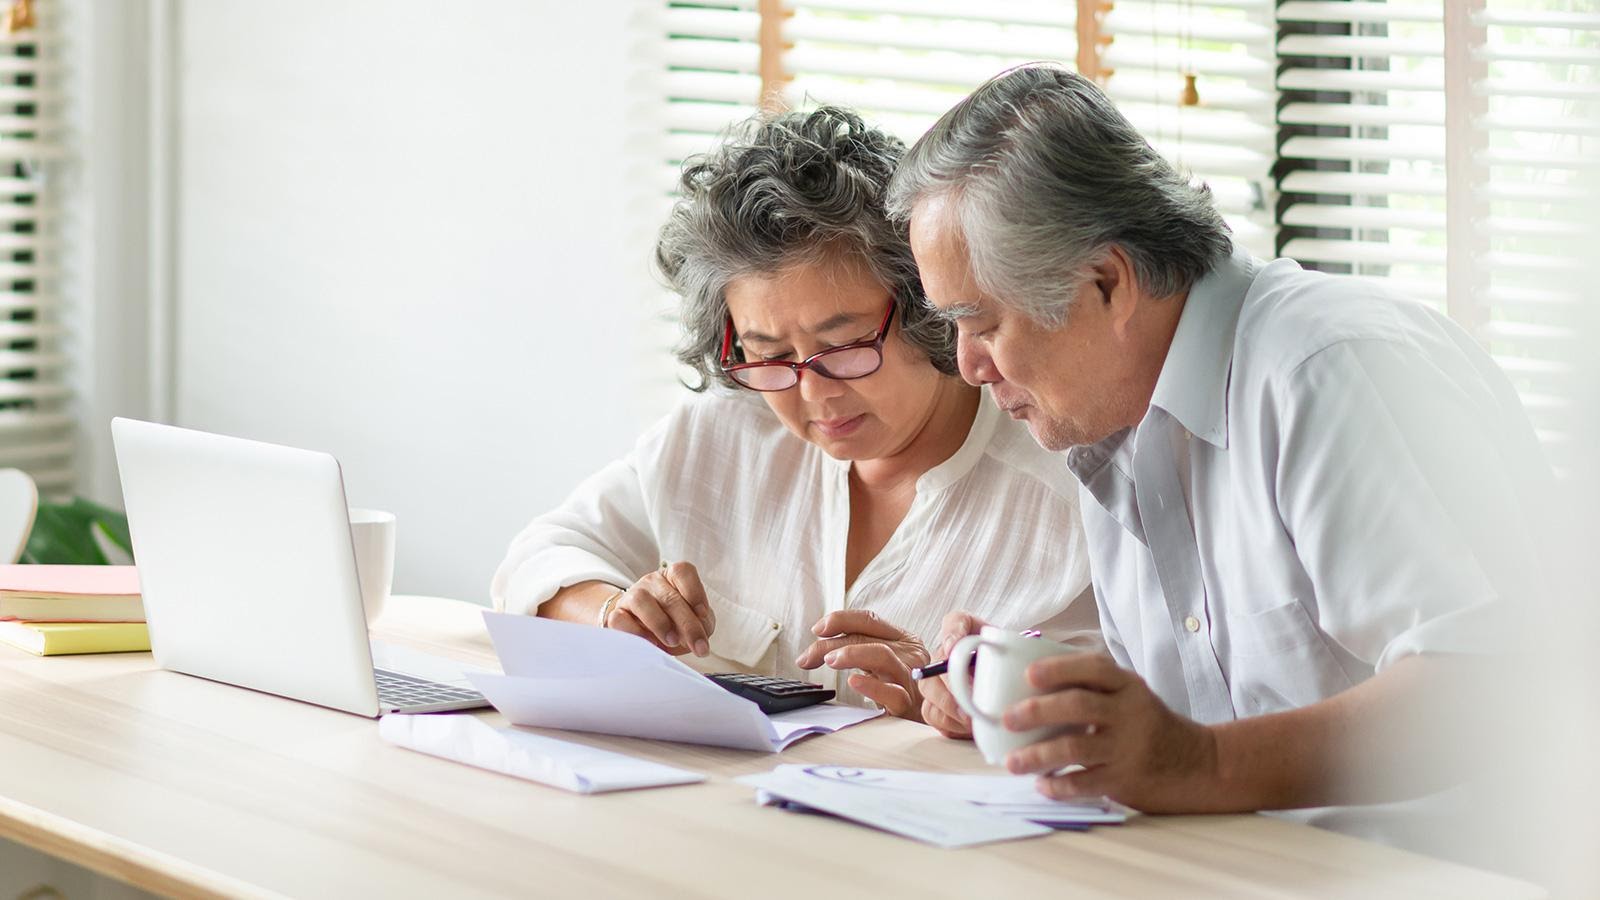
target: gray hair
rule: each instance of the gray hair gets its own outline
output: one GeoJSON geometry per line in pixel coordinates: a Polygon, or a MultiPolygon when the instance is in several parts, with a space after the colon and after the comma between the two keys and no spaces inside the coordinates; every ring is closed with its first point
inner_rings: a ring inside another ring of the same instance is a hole
{"type": "Polygon", "coordinates": [[[1032,63],[995,76],[950,110],[911,148],[891,182],[889,201],[890,216],[904,222],[919,202],[940,195],[966,240],[974,279],[985,293],[1051,328],[1063,324],[1076,294],[1112,244],[1127,252],[1142,290],[1159,297],[1183,292],[1231,251],[1230,231],[1215,208],[1208,186],[1194,184],[1153,149],[1093,82],[1057,66],[1032,63]]]}
{"type": "Polygon", "coordinates": [[[681,195],[661,230],[656,249],[657,266],[682,299],[681,319],[685,334],[676,356],[700,376],[692,390],[704,390],[711,381],[734,387],[734,382],[721,372],[719,356],[728,311],[724,291],[732,279],[746,275],[772,275],[794,265],[853,257],[893,294],[902,338],[925,354],[939,372],[955,375],[955,328],[927,307],[904,223],[890,220],[884,208],[888,181],[905,148],[901,140],[869,126],[848,110],[824,106],[813,111],[755,117],[735,127],[721,147],[686,161],[680,179],[681,195]]]}

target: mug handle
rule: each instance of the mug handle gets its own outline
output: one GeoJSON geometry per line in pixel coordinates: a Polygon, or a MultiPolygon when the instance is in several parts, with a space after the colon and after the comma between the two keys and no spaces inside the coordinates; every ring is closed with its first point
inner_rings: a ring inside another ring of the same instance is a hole
{"type": "Polygon", "coordinates": [[[1002,726],[998,719],[979,709],[971,695],[971,664],[979,647],[984,645],[981,635],[968,635],[957,642],[952,648],[947,658],[947,684],[953,698],[959,707],[973,719],[995,727],[1002,726]]]}

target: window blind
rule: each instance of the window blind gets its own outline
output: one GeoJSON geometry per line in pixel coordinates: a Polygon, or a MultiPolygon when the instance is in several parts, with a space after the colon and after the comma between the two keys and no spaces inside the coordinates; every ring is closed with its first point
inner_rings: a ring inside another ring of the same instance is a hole
{"type": "Polygon", "coordinates": [[[1439,306],[1474,331],[1513,380],[1555,465],[1565,467],[1577,386],[1565,361],[1573,349],[1579,288],[1573,283],[1583,216],[1595,201],[1592,178],[1600,160],[1595,108],[1600,98],[1600,14],[1541,0],[1468,0],[1441,2],[1286,2],[1278,6],[1282,137],[1284,254],[1313,267],[1385,279],[1402,294],[1439,306]]]}
{"type": "Polygon", "coordinates": [[[670,205],[684,159],[713,147],[727,127],[755,113],[761,92],[759,32],[760,15],[753,0],[746,2],[704,3],[668,3],[653,9],[649,29],[664,38],[658,47],[647,88],[655,94],[645,106],[656,111],[661,118],[655,124],[661,140],[652,167],[652,188],[663,214],[670,205]]]}
{"type": "Polygon", "coordinates": [[[800,108],[826,102],[852,105],[912,143],[934,120],[982,82],[1011,66],[1047,59],[1073,66],[1080,57],[1080,17],[1093,16],[1099,46],[1090,49],[1106,75],[1103,86],[1119,107],[1161,152],[1210,185],[1238,240],[1258,254],[1271,255],[1274,242],[1271,171],[1275,136],[1270,120],[1274,103],[1272,6],[1268,0],[1226,0],[1204,4],[1171,0],[1121,0],[1114,4],[1072,2],[909,2],[905,0],[791,0],[783,28],[786,103],[800,108]],[[1183,103],[1187,74],[1195,75],[1198,103],[1183,103]]]}
{"type": "Polygon", "coordinates": [[[1076,2],[920,3],[890,0],[790,0],[782,28],[786,105],[799,109],[829,103],[854,107],[872,122],[913,143],[943,114],[983,81],[1008,68],[1037,59],[1072,61],[1076,53],[1076,2]]]}
{"type": "Polygon", "coordinates": [[[665,2],[643,5],[633,21],[630,37],[637,49],[636,70],[630,77],[636,133],[632,153],[630,224],[625,239],[628,257],[641,262],[641,282],[649,286],[651,318],[640,339],[648,361],[641,367],[639,396],[635,399],[646,423],[674,405],[681,390],[678,380],[689,376],[672,362],[671,352],[679,340],[677,317],[678,298],[648,272],[658,231],[677,196],[677,187],[684,159],[713,148],[729,126],[756,113],[762,93],[760,33],[761,17],[757,0],[710,0],[706,2],[665,2]]]}
{"type": "Polygon", "coordinates": [[[974,87],[1008,67],[1049,59],[1073,66],[1079,58],[1080,7],[1099,11],[1093,30],[1102,37],[1093,54],[1110,73],[1104,83],[1109,94],[1156,147],[1210,185],[1237,239],[1258,255],[1273,256],[1276,231],[1274,221],[1273,37],[1271,0],[1121,0],[1113,6],[1076,0],[1004,0],[980,4],[955,0],[751,0],[747,2],[667,3],[653,26],[663,35],[665,144],[658,183],[670,189],[681,158],[710,146],[724,126],[753,112],[762,90],[760,34],[764,16],[777,33],[765,52],[777,55],[777,100],[793,109],[829,103],[849,105],[910,143],[974,87]],[[1193,74],[1199,102],[1184,105],[1185,75],[1193,74]]]}
{"type": "Polygon", "coordinates": [[[655,197],[664,213],[681,158],[712,146],[724,126],[753,112],[765,86],[782,104],[802,109],[829,102],[850,105],[910,142],[972,88],[1005,68],[1028,61],[1092,62],[1109,95],[1156,147],[1210,185],[1239,243],[1261,257],[1290,256],[1313,268],[1384,279],[1403,294],[1440,307],[1475,332],[1511,376],[1559,468],[1575,410],[1573,377],[1564,362],[1574,347],[1578,297],[1572,260],[1582,253],[1580,219],[1597,200],[1600,15],[1587,0],[1078,0],[968,2],[958,0],[713,0],[703,3],[666,3],[656,11],[665,72],[655,197]]]}
{"type": "Polygon", "coordinates": [[[1272,178],[1277,136],[1272,114],[1276,103],[1273,8],[1270,0],[1218,0],[1206,3],[1183,0],[1117,0],[1105,17],[1102,30],[1109,39],[1101,60],[1110,73],[1104,84],[1109,95],[1156,148],[1210,186],[1237,242],[1258,256],[1272,258],[1276,246],[1275,189],[1272,178]]]}
{"type": "Polygon", "coordinates": [[[43,493],[61,495],[73,489],[74,422],[66,379],[66,334],[63,324],[56,231],[58,204],[51,168],[61,157],[63,124],[59,53],[61,43],[56,4],[39,1],[28,19],[13,4],[0,25],[0,374],[0,467],[17,467],[30,473],[43,493]]]}

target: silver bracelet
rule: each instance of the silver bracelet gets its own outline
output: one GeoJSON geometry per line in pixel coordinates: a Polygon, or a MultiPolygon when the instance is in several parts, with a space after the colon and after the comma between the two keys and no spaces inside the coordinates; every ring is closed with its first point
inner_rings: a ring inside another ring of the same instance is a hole
{"type": "Polygon", "coordinates": [[[617,589],[613,594],[606,599],[601,608],[599,613],[598,626],[602,628],[607,628],[607,621],[610,613],[614,608],[616,604],[626,593],[626,589],[617,589]]]}

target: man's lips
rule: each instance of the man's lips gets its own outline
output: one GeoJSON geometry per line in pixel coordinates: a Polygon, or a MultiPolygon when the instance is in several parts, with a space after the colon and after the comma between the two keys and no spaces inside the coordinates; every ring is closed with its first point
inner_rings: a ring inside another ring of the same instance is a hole
{"type": "Polygon", "coordinates": [[[1027,409],[1031,408],[1031,404],[1022,399],[1011,399],[995,396],[994,400],[998,408],[1015,418],[1021,418],[1027,409]]]}

